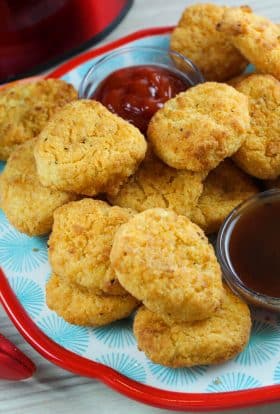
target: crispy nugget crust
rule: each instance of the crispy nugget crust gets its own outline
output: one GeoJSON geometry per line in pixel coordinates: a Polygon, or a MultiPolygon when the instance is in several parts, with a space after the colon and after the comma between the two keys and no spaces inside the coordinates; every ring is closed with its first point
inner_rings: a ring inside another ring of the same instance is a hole
{"type": "Polygon", "coordinates": [[[122,187],[117,195],[109,198],[110,203],[131,208],[138,212],[151,208],[159,207],[164,208],[168,208],[174,211],[178,214],[189,215],[197,203],[198,199],[202,192],[203,187],[202,182],[202,174],[188,171],[172,169],[158,159],[154,154],[150,154],[142,163],[136,172],[122,187]]]}
{"type": "Polygon", "coordinates": [[[251,118],[251,127],[247,133],[246,138],[244,142],[233,158],[240,168],[249,174],[262,179],[273,179],[280,175],[280,82],[270,75],[262,75],[256,74],[250,76],[239,83],[236,87],[240,92],[248,96],[249,100],[249,110],[251,118]]]}
{"type": "Polygon", "coordinates": [[[69,203],[56,211],[54,215],[54,221],[53,230],[49,239],[49,259],[54,272],[73,285],[78,285],[91,290],[96,291],[100,290],[109,294],[123,295],[125,292],[118,282],[115,273],[110,265],[109,256],[115,233],[121,224],[125,223],[132,217],[133,211],[119,207],[112,207],[103,201],[90,199],[84,199],[79,201],[69,203]]]}
{"type": "Polygon", "coordinates": [[[74,87],[59,79],[50,79],[24,84],[19,84],[10,88],[0,92],[0,159],[6,160],[13,150],[19,145],[39,134],[39,133],[53,114],[68,102],[77,99],[77,92],[74,87]]]}
{"type": "Polygon", "coordinates": [[[186,8],[177,26],[171,36],[170,48],[184,55],[192,60],[196,64],[203,74],[206,80],[222,82],[243,72],[247,64],[246,60],[234,46],[230,42],[226,34],[217,32],[216,26],[222,18],[224,12],[227,7],[220,7],[213,4],[197,4],[186,8]]]}
{"type": "Polygon", "coordinates": [[[243,302],[226,287],[225,287],[221,306],[212,317],[201,321],[181,323],[175,323],[171,325],[167,325],[160,316],[150,311],[142,306],[137,313],[134,322],[134,331],[138,344],[139,349],[145,352],[146,356],[154,362],[163,365],[176,368],[183,367],[189,367],[197,365],[212,364],[222,363],[232,358],[242,351],[249,340],[251,325],[250,312],[248,306],[243,302]]]}
{"type": "Polygon", "coordinates": [[[100,103],[90,100],[80,100],[67,105],[56,115],[52,119],[40,134],[35,150],[35,156],[39,177],[42,184],[54,188],[89,195],[95,195],[101,192],[116,193],[121,185],[130,175],[134,173],[145,154],[147,145],[144,137],[137,128],[109,111],[100,103]]]}
{"type": "Polygon", "coordinates": [[[50,189],[42,186],[38,179],[33,151],[36,139],[32,139],[19,146],[13,151],[8,160],[0,179],[0,184],[1,206],[9,221],[20,231],[31,236],[39,235],[47,233],[51,230],[54,212],[57,208],[66,203],[77,198],[77,196],[73,194],[50,189]]]}
{"type": "Polygon", "coordinates": [[[230,85],[208,82],[196,86],[180,94],[166,102],[162,109],[156,112],[151,121],[148,128],[148,138],[151,143],[156,154],[170,166],[175,168],[206,172],[214,168],[225,158],[236,152],[243,142],[245,137],[245,133],[249,127],[250,121],[248,110],[248,100],[246,96],[238,92],[230,85]]]}
{"type": "Polygon", "coordinates": [[[138,214],[127,223],[121,226],[115,236],[110,256],[111,262],[120,282],[127,291],[140,300],[151,310],[160,314],[168,322],[174,320],[183,321],[203,319],[213,314],[220,305],[222,291],[221,272],[212,247],[200,228],[194,224],[186,216],[179,216],[168,210],[158,208],[147,210],[138,214]]]}
{"type": "Polygon", "coordinates": [[[65,320],[70,323],[78,325],[95,326],[100,326],[108,324],[112,322],[129,316],[138,305],[138,301],[130,295],[116,296],[98,295],[91,292],[73,287],[66,283],[59,277],[53,273],[46,285],[46,301],[49,308],[54,311],[65,320]]]}
{"type": "Polygon", "coordinates": [[[213,233],[218,231],[222,223],[229,213],[242,202],[259,191],[258,187],[254,183],[251,177],[250,177],[237,167],[235,166],[233,162],[228,159],[220,164],[217,168],[210,172],[204,183],[203,193],[199,199],[197,205],[193,210],[190,216],[191,220],[198,225],[208,234],[213,233]]]}
{"type": "Polygon", "coordinates": [[[273,23],[264,17],[258,16],[252,13],[250,8],[246,7],[237,7],[226,9],[224,13],[223,17],[217,26],[217,30],[229,36],[232,43],[251,63],[255,65],[258,70],[264,73],[268,73],[280,79],[280,30],[279,26],[273,23]]]}

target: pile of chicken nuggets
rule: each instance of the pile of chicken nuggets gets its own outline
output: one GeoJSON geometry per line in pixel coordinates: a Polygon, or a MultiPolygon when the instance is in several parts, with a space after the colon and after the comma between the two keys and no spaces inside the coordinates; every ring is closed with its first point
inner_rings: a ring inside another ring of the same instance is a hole
{"type": "Polygon", "coordinates": [[[134,332],[139,347],[153,362],[174,368],[220,363],[232,358],[244,349],[250,337],[251,321],[249,307],[223,283],[221,270],[213,248],[205,234],[216,233],[227,215],[244,200],[265,188],[280,186],[280,27],[264,18],[256,15],[247,7],[222,7],[211,4],[197,4],[186,9],[171,36],[170,48],[191,59],[203,73],[206,82],[193,87],[169,100],[150,120],[146,137],[134,126],[111,112],[97,101],[79,99],[74,88],[61,80],[51,79],[13,86],[0,93],[0,158],[8,161],[0,178],[1,206],[10,222],[20,231],[30,236],[50,233],[48,245],[52,274],[46,286],[46,298],[49,308],[70,323],[91,326],[101,326],[129,316],[135,311],[134,332]],[[249,63],[254,64],[256,73],[243,73],[249,63]]]}

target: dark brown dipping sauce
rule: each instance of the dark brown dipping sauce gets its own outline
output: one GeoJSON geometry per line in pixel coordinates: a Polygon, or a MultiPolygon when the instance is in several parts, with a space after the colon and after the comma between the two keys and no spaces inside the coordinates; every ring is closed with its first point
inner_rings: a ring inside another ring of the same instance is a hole
{"type": "Polygon", "coordinates": [[[103,80],[94,93],[91,98],[100,102],[108,108],[112,112],[117,114],[137,127],[145,134],[149,121],[156,111],[161,108],[165,102],[179,93],[188,89],[191,85],[177,71],[154,65],[140,65],[123,68],[116,71],[111,74],[103,80]]]}
{"type": "Polygon", "coordinates": [[[229,241],[229,257],[234,270],[243,284],[254,291],[274,297],[280,298],[280,199],[273,201],[264,201],[253,207],[249,210],[243,213],[235,223],[229,241]]]}

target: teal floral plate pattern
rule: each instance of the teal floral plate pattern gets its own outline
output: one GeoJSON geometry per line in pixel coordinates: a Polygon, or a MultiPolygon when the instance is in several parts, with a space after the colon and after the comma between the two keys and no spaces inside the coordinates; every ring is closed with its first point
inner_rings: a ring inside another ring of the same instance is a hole
{"type": "MultiPolygon", "coordinates": [[[[50,338],[56,343],[78,355],[112,368],[119,373],[139,383],[154,387],[163,391],[174,391],[180,393],[221,393],[262,387],[276,384],[280,384],[280,320],[276,314],[252,309],[253,325],[250,342],[244,351],[233,360],[225,364],[214,366],[203,366],[181,369],[172,369],[154,364],[145,357],[144,353],[139,351],[132,331],[133,316],[125,320],[116,322],[104,327],[96,328],[80,327],[69,324],[47,308],[45,301],[45,284],[50,275],[51,270],[48,262],[47,247],[47,237],[29,237],[19,232],[12,227],[0,209],[0,260],[1,266],[12,289],[21,304],[34,323],[50,338]]],[[[99,56],[79,65],[67,72],[62,78],[78,87],[82,77],[99,56]]],[[[169,33],[160,35],[146,36],[129,43],[144,46],[156,46],[168,49],[169,33]]],[[[4,166],[2,162],[0,169],[4,166]]]]}
{"type": "Polygon", "coordinates": [[[158,388],[183,392],[219,392],[240,390],[274,384],[280,384],[280,320],[277,315],[262,311],[252,310],[253,324],[250,341],[245,350],[232,361],[224,364],[211,367],[203,366],[181,369],[171,369],[153,363],[146,358],[142,352],[138,351],[136,341],[132,331],[133,316],[106,326],[97,328],[90,328],[71,325],[48,309],[45,303],[45,284],[50,275],[50,269],[47,253],[47,237],[29,237],[15,230],[8,222],[5,216],[1,210],[0,215],[0,261],[3,270],[16,296],[30,317],[46,335],[65,348],[91,360],[99,362],[112,368],[126,376],[138,382],[148,384],[158,388]]]}

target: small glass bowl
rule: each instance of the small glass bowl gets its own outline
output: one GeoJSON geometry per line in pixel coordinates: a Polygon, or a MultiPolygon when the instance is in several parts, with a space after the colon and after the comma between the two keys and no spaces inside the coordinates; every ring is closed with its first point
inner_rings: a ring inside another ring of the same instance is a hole
{"type": "Polygon", "coordinates": [[[273,189],[271,190],[265,191],[251,197],[246,200],[233,210],[225,220],[221,227],[217,237],[216,250],[217,257],[222,269],[223,275],[226,282],[235,293],[240,296],[247,302],[256,306],[276,311],[280,311],[280,298],[270,296],[260,293],[251,289],[242,282],[236,273],[230,260],[229,245],[230,237],[235,224],[240,216],[247,210],[253,206],[266,201],[280,199],[280,189],[273,189]]]}
{"type": "Polygon", "coordinates": [[[191,60],[176,52],[154,47],[148,47],[134,46],[132,47],[122,48],[103,57],[92,66],[85,75],[80,85],[79,92],[79,98],[89,99],[93,94],[100,83],[113,72],[119,69],[132,66],[143,65],[153,65],[163,67],[171,70],[176,73],[188,83],[192,86],[205,81],[200,71],[191,60]],[[174,64],[176,60],[177,65],[174,64]]]}

